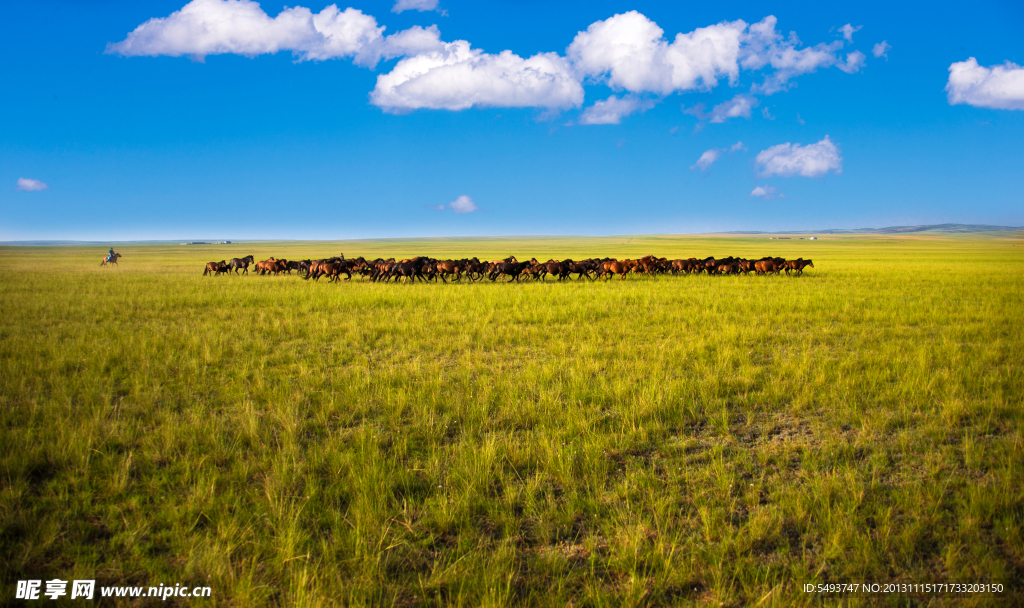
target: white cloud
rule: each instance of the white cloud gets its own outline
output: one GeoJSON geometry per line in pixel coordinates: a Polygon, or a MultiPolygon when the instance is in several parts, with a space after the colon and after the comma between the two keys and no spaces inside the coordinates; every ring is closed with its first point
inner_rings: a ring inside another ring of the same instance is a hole
{"type": "Polygon", "coordinates": [[[391,11],[395,13],[400,13],[407,10],[426,11],[433,11],[437,9],[438,5],[438,0],[397,0],[391,11]]]}
{"type": "Polygon", "coordinates": [[[543,53],[524,59],[507,50],[495,55],[472,49],[468,41],[461,40],[445,44],[442,50],[420,54],[402,59],[390,73],[378,76],[376,87],[370,95],[372,103],[387,111],[400,112],[423,108],[457,110],[473,107],[541,107],[558,111],[582,105],[584,94],[582,86],[572,73],[566,59],[554,53],[543,53]]]}
{"type": "Polygon", "coordinates": [[[847,73],[854,73],[860,70],[865,65],[866,56],[859,51],[854,51],[848,54],[847,54],[845,62],[840,62],[836,63],[836,67],[847,73]]]}
{"type": "Polygon", "coordinates": [[[887,53],[891,48],[887,41],[883,41],[874,45],[872,51],[874,57],[876,58],[887,57],[887,53]]]}
{"type": "MultiPolygon", "coordinates": [[[[630,11],[590,25],[586,31],[577,34],[565,53],[581,76],[605,83],[613,88],[638,93],[670,94],[677,91],[713,89],[722,78],[734,86],[738,81],[740,69],[757,70],[770,66],[773,71],[764,84],[754,87],[752,91],[770,94],[785,89],[792,78],[820,68],[835,66],[849,73],[857,72],[863,65],[864,55],[857,51],[848,54],[844,61],[839,54],[844,41],[802,48],[794,32],[786,40],[775,29],[777,20],[773,15],[751,25],[741,20],[719,23],[684,34],[679,32],[671,43],[664,37],[662,28],[639,12],[630,11]]],[[[719,122],[729,116],[719,115],[719,122]]]]}
{"type": "Polygon", "coordinates": [[[767,200],[778,198],[785,198],[785,196],[778,192],[774,186],[766,185],[756,187],[751,191],[750,196],[753,197],[758,197],[767,200]]]}
{"type": "Polygon", "coordinates": [[[388,37],[383,36],[384,27],[377,25],[375,18],[351,7],[341,11],[333,3],[315,15],[310,9],[299,6],[284,9],[272,19],[253,0],[192,0],[181,9],[164,18],[153,18],[139,26],[120,42],[108,45],[107,52],[128,56],[189,56],[198,61],[215,54],[237,54],[251,57],[291,50],[300,60],[321,60],[351,56],[359,64],[373,66],[381,59],[434,50],[441,47],[438,29],[415,27],[388,37]]]}
{"type": "Polygon", "coordinates": [[[579,32],[567,50],[567,56],[582,76],[604,81],[613,87],[635,92],[648,92],[666,95],[676,91],[695,89],[709,90],[717,85],[719,78],[726,77],[734,85],[740,72],[737,63],[741,36],[747,24],[743,21],[725,22],[695,30],[687,34],[679,33],[671,44],[663,38],[664,31],[655,23],[637,11],[630,11],[592,24],[583,32],[579,32]]]}
{"type": "Polygon", "coordinates": [[[373,68],[380,60],[406,56],[414,56],[420,54],[438,51],[444,48],[444,44],[440,39],[440,32],[434,24],[426,28],[415,26],[385,37],[367,46],[356,58],[356,62],[373,68]]]}
{"type": "Polygon", "coordinates": [[[751,109],[759,105],[759,101],[755,98],[749,95],[740,94],[727,101],[714,107],[711,112],[710,122],[715,123],[721,123],[730,118],[741,117],[749,118],[751,113],[751,109]]]}
{"type": "Polygon", "coordinates": [[[725,153],[728,152],[745,151],[746,147],[740,140],[728,148],[715,148],[705,151],[696,162],[695,164],[690,167],[691,170],[698,169],[705,171],[725,153]]]}
{"type": "MultiPolygon", "coordinates": [[[[735,86],[741,70],[773,69],[766,82],[752,90],[768,94],[784,89],[792,78],[824,66],[836,66],[850,73],[859,70],[864,58],[858,51],[839,59],[843,41],[801,49],[794,33],[784,40],[777,30],[774,15],[750,26],[742,20],[717,23],[666,39],[662,28],[639,12],[631,11],[595,23],[576,35],[563,56],[549,51],[524,58],[508,50],[495,54],[472,48],[468,41],[443,42],[436,26],[416,26],[386,37],[374,17],[351,7],[341,11],[334,3],[317,13],[301,6],[286,8],[272,18],[253,0],[193,0],[167,17],[150,19],[130,32],[124,40],[108,45],[107,52],[128,56],[189,56],[198,61],[215,54],[261,55],[290,50],[300,61],[350,58],[358,65],[373,67],[383,60],[401,58],[390,72],[379,76],[370,101],[386,111],[403,112],[421,108],[459,110],[474,107],[536,107],[557,111],[583,106],[583,81],[589,79],[632,94],[668,95],[678,91],[713,89],[723,78],[735,86]]],[[[616,122],[628,113],[646,109],[653,102],[629,95],[614,95],[584,111],[582,123],[616,122]]],[[[714,108],[710,116],[713,123],[748,114],[758,103],[749,96],[739,96],[714,108]]],[[[392,10],[437,10],[437,0],[397,0],[392,10]]]]}
{"type": "Polygon", "coordinates": [[[760,167],[760,175],[764,177],[775,175],[787,177],[797,175],[808,177],[820,177],[831,171],[841,174],[842,160],[838,147],[826,135],[824,139],[816,143],[803,146],[799,144],[786,143],[773,146],[760,152],[755,159],[756,164],[760,167]]]}
{"type": "Polygon", "coordinates": [[[849,23],[837,29],[842,33],[845,40],[852,43],[853,39],[853,33],[859,30],[864,26],[858,26],[854,27],[849,23]]]}
{"type": "Polygon", "coordinates": [[[451,202],[448,206],[454,213],[459,214],[471,213],[479,209],[476,203],[467,195],[460,195],[456,200],[451,202]]]}
{"type": "Polygon", "coordinates": [[[720,149],[714,148],[716,149],[709,149],[702,154],[695,164],[690,167],[691,170],[695,169],[706,170],[720,157],[722,153],[720,149]]]}
{"type": "Polygon", "coordinates": [[[775,29],[777,19],[772,15],[750,26],[746,35],[740,63],[744,69],[759,69],[770,65],[774,70],[762,84],[752,87],[752,92],[770,95],[788,88],[790,80],[800,75],[813,72],[820,68],[836,66],[849,74],[858,71],[863,64],[864,56],[858,50],[848,54],[845,62],[840,58],[839,52],[844,46],[844,41],[838,41],[828,44],[820,43],[812,47],[798,48],[800,42],[793,31],[787,40],[775,29]]]}
{"type": "Polygon", "coordinates": [[[1024,110],[1024,68],[1009,62],[987,68],[979,65],[975,57],[970,57],[967,61],[952,63],[949,68],[950,75],[946,88],[950,105],[962,104],[995,109],[1009,109],[1024,110]]]}
{"type": "Polygon", "coordinates": [[[19,178],[17,181],[17,190],[28,192],[46,190],[50,188],[46,183],[38,180],[26,178],[19,178]]]}
{"type": "Polygon", "coordinates": [[[579,122],[584,125],[605,124],[620,124],[621,118],[638,111],[642,112],[655,106],[654,100],[644,100],[632,95],[625,95],[620,98],[613,95],[605,100],[599,101],[585,110],[581,116],[579,122]]]}

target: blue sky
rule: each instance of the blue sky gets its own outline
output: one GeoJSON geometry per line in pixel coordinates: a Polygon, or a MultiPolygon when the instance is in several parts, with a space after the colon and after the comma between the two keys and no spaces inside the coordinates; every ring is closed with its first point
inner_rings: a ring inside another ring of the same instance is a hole
{"type": "Polygon", "coordinates": [[[857,3],[477,2],[415,0],[329,5],[302,0],[295,5],[247,0],[39,2],[0,2],[0,50],[4,76],[0,99],[0,240],[356,238],[455,235],[682,233],[711,231],[840,228],[947,222],[1024,225],[1024,7],[1020,2],[857,3]]]}

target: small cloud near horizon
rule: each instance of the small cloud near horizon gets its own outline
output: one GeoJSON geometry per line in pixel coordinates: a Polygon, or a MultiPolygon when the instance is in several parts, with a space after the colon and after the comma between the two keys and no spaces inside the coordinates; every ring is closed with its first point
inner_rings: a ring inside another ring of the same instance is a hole
{"type": "Polygon", "coordinates": [[[777,189],[773,186],[769,185],[759,186],[754,188],[750,194],[751,197],[756,197],[767,200],[778,198],[786,198],[783,194],[777,193],[777,189]]]}
{"type": "Polygon", "coordinates": [[[45,183],[39,180],[24,178],[19,178],[17,181],[17,186],[16,190],[25,192],[40,191],[49,189],[49,186],[45,183]]]}
{"type": "Polygon", "coordinates": [[[441,211],[448,209],[457,214],[464,214],[473,212],[479,210],[479,206],[467,195],[460,195],[456,200],[451,202],[447,205],[430,205],[429,208],[441,211]]]}

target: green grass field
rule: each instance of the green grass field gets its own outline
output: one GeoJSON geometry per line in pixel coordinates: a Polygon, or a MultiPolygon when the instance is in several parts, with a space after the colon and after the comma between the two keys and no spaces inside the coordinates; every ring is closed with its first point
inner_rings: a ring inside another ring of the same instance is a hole
{"type": "Polygon", "coordinates": [[[568,606],[1011,605],[1024,603],[1024,327],[1024,246],[1011,236],[836,237],[815,241],[720,237],[648,237],[266,243],[204,247],[125,245],[119,269],[98,267],[106,247],[0,247],[0,556],[5,602],[13,602],[15,580],[30,578],[96,579],[98,584],[209,584],[215,604],[241,606],[568,606]],[[338,255],[535,257],[773,255],[814,259],[804,277],[629,277],[626,281],[530,284],[313,284],[294,276],[202,277],[204,262],[249,254],[293,259],[338,255]],[[1005,593],[964,596],[803,593],[804,583],[1004,583],[1005,593]]]}

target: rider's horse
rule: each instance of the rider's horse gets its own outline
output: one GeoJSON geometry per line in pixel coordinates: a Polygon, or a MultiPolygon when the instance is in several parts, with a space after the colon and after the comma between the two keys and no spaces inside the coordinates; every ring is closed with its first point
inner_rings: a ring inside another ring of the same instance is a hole
{"type": "Polygon", "coordinates": [[[108,263],[114,265],[118,265],[118,258],[123,256],[119,253],[115,253],[112,255],[108,255],[103,257],[101,264],[101,266],[107,265],[108,263]]]}

